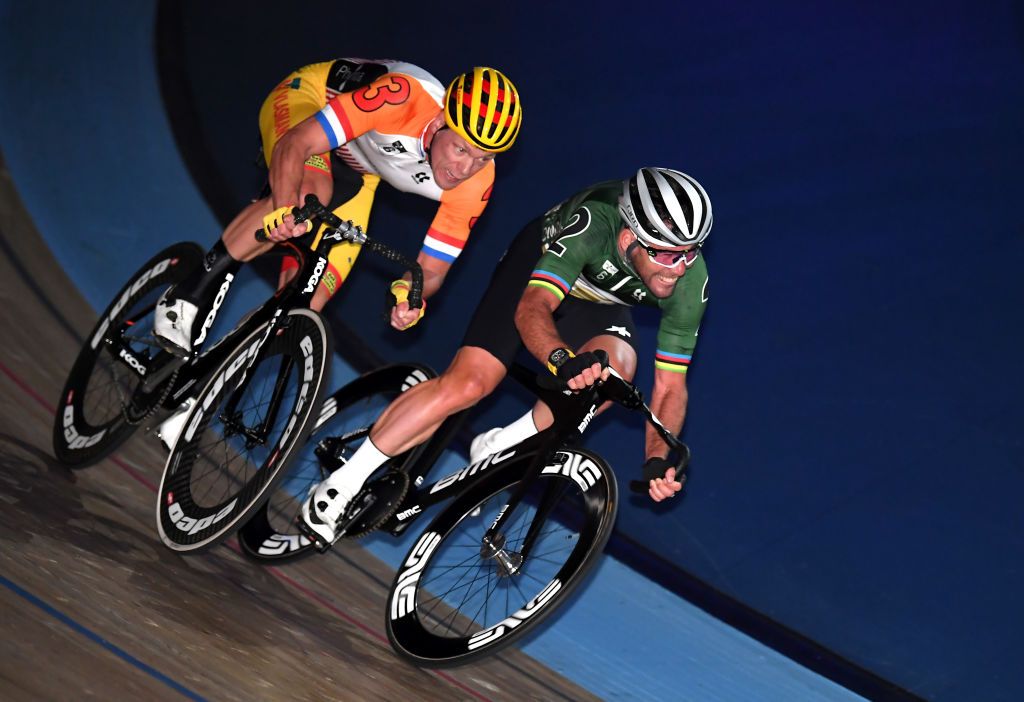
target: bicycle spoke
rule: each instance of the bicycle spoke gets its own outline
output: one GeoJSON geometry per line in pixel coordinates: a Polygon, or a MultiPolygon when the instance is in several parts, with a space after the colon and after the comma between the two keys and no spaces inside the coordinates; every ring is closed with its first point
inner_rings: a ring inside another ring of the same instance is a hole
{"type": "MultiPolygon", "coordinates": [[[[311,488],[326,478],[330,472],[344,464],[365,440],[374,421],[407,386],[408,377],[417,371],[426,378],[422,370],[414,366],[390,366],[371,372],[338,391],[314,416],[326,416],[322,424],[316,427],[306,444],[298,449],[284,476],[267,500],[266,504],[240,532],[240,542],[245,555],[261,561],[286,561],[305,555],[314,549],[310,541],[301,537],[296,523],[311,488]],[[288,548],[264,547],[268,544],[288,543],[288,548]]],[[[262,416],[269,410],[265,400],[272,392],[272,386],[264,393],[262,389],[252,393],[254,397],[264,394],[263,403],[248,405],[262,416]]],[[[256,426],[247,419],[246,424],[256,426]]]]}
{"type": "Polygon", "coordinates": [[[203,252],[197,245],[184,243],[169,247],[152,258],[129,280],[102,314],[77,355],[61,396],[64,405],[58,413],[54,429],[54,450],[59,460],[71,466],[85,465],[96,461],[117,448],[134,430],[140,419],[155,409],[154,404],[161,397],[158,392],[136,397],[143,377],[134,366],[140,363],[153,368],[152,360],[164,353],[156,344],[152,332],[153,309],[162,291],[184,278],[202,260],[203,252]],[[93,441],[83,442],[77,437],[90,437],[93,441]]]}

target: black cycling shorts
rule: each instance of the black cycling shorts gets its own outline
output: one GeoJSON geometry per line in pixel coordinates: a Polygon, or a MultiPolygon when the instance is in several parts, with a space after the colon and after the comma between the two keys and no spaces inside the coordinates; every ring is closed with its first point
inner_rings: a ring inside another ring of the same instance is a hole
{"type": "MultiPolygon", "coordinates": [[[[515,311],[536,264],[542,253],[542,218],[538,217],[523,228],[503,255],[480,302],[471,319],[461,345],[478,347],[488,351],[508,368],[523,345],[514,322],[515,311]]],[[[631,345],[635,353],[639,354],[631,309],[625,305],[593,303],[567,295],[554,314],[556,329],[563,340],[575,350],[594,337],[604,334],[618,336],[631,345]]]]}

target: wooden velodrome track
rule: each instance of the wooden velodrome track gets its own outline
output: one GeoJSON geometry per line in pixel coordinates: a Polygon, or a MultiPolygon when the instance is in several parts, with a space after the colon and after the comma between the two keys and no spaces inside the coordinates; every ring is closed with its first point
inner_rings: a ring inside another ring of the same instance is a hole
{"type": "Polygon", "coordinates": [[[231,546],[222,546],[200,556],[180,557],[161,545],[154,528],[154,494],[164,457],[153,438],[138,435],[111,458],[85,470],[70,471],[52,459],[50,441],[54,407],[66,373],[95,314],[67,281],[23,209],[5,167],[0,163],[0,410],[0,676],[0,700],[446,700],[586,700],[597,698],[516,649],[481,664],[440,672],[423,671],[397,660],[383,634],[384,604],[390,569],[357,545],[345,544],[332,553],[283,568],[265,568],[243,559],[231,546]]]}

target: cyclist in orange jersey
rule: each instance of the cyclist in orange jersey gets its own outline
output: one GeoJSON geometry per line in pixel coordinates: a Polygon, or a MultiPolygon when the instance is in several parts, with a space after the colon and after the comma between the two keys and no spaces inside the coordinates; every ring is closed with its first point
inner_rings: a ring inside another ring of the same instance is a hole
{"type": "MultiPolygon", "coordinates": [[[[160,299],[155,317],[154,334],[172,352],[185,355],[201,344],[240,266],[273,246],[255,241],[252,233],[261,227],[273,243],[306,233],[306,223],[295,225],[290,210],[312,192],[343,218],[366,229],[376,187],[381,179],[398,189],[440,202],[417,260],[425,271],[424,298],[430,298],[440,287],[450,267],[464,247],[472,227],[487,205],[495,175],[494,155],[510,148],[519,132],[522,110],[514,85],[496,69],[479,67],[456,77],[446,88],[425,70],[405,62],[341,59],[307,66],[291,74],[273,90],[260,111],[260,125],[269,172],[270,195],[250,204],[237,216],[206,255],[204,265],[160,299]]],[[[349,244],[334,247],[324,279],[314,297],[312,308],[320,310],[345,279],[359,252],[359,245],[349,244]]],[[[407,302],[409,274],[390,284],[398,302],[391,311],[391,325],[405,330],[418,322],[425,308],[410,309],[407,302]]],[[[295,273],[284,266],[282,280],[295,273]]]]}

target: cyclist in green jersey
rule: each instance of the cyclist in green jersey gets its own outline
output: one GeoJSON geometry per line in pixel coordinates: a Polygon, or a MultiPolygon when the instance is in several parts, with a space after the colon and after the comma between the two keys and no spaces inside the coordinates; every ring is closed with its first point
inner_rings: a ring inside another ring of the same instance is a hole
{"type": "MultiPolygon", "coordinates": [[[[626,180],[601,183],[581,191],[525,226],[502,258],[449,368],[439,377],[419,384],[402,394],[383,412],[369,436],[348,462],[319,485],[302,508],[304,521],[327,541],[333,540],[335,523],[368,477],[384,462],[429,438],[447,417],[476,403],[495,389],[522,345],[573,390],[583,389],[608,375],[593,352],[607,350],[611,364],[623,378],[632,379],[637,365],[636,334],[629,308],[640,303],[661,309],[651,407],[669,431],[679,434],[685,417],[687,402],[686,375],[708,298],[706,265],[700,250],[712,228],[712,207],[706,192],[695,179],[676,170],[645,167],[626,180]]],[[[470,457],[473,462],[516,444],[552,424],[549,408],[539,402],[531,411],[508,426],[487,431],[472,442],[470,457]]],[[[666,457],[669,449],[653,429],[647,427],[644,472],[654,502],[674,496],[682,487],[666,457]]]]}

